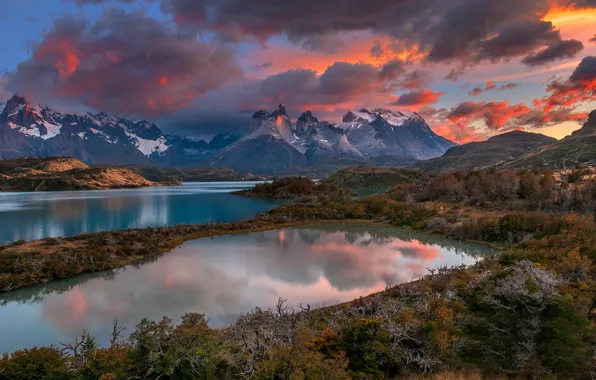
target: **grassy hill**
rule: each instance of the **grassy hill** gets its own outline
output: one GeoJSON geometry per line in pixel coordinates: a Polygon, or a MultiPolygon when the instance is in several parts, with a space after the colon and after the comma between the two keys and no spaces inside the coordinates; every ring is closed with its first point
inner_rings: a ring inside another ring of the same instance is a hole
{"type": "Polygon", "coordinates": [[[591,112],[588,120],[581,129],[574,132],[569,136],[550,145],[541,147],[525,153],[514,160],[506,164],[505,167],[510,168],[555,167],[562,168],[564,159],[566,166],[576,164],[584,164],[596,159],[596,110],[591,112]]]}
{"type": "Polygon", "coordinates": [[[455,147],[449,150],[441,157],[419,162],[413,167],[430,172],[439,172],[460,170],[481,169],[501,165],[512,160],[529,151],[541,148],[544,148],[556,143],[556,139],[540,134],[518,131],[514,131],[495,136],[483,142],[475,142],[455,147]]]}
{"type": "MultiPolygon", "coordinates": [[[[163,183],[153,182],[126,168],[103,166],[89,166],[74,158],[62,157],[50,157],[48,158],[23,158],[0,161],[0,191],[55,191],[78,190],[92,190],[122,188],[133,188],[162,185],[163,183]]],[[[176,184],[176,182],[170,182],[167,184],[176,184]]]]}

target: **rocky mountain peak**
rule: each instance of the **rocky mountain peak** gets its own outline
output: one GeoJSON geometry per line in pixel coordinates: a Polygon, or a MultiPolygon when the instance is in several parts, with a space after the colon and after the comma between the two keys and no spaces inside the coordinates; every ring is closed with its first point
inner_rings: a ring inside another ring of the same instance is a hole
{"type": "Polygon", "coordinates": [[[277,110],[272,113],[271,115],[275,118],[279,117],[280,116],[285,117],[289,117],[287,113],[286,112],[286,108],[284,104],[282,103],[280,103],[277,110]]]}
{"type": "Polygon", "coordinates": [[[263,110],[259,110],[253,114],[252,119],[261,119],[265,118],[269,116],[269,114],[267,111],[263,110]]]}
{"type": "Polygon", "coordinates": [[[309,109],[308,111],[304,112],[298,119],[298,121],[314,123],[318,123],[319,121],[312,113],[309,109]]]}
{"type": "Polygon", "coordinates": [[[596,125],[596,110],[594,110],[589,114],[589,118],[587,122],[588,124],[592,124],[596,125]]]}
{"type": "Polygon", "coordinates": [[[26,107],[31,105],[26,101],[26,99],[25,98],[16,94],[15,94],[5,103],[5,107],[3,113],[7,114],[7,115],[15,113],[25,109],[26,107]]]}

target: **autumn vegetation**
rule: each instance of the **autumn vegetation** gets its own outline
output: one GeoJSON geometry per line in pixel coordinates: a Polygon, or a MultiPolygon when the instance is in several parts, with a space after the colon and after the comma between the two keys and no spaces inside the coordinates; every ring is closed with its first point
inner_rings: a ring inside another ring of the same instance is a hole
{"type": "Polygon", "coordinates": [[[593,216],[596,205],[596,185],[588,173],[507,172],[494,170],[450,173],[399,185],[384,194],[354,200],[342,189],[318,185],[303,179],[283,180],[255,188],[253,196],[299,194],[309,195],[245,222],[108,232],[17,244],[0,249],[0,288],[32,283],[41,277],[45,281],[83,271],[102,270],[166,251],[190,238],[271,228],[290,224],[329,220],[367,220],[454,238],[483,242],[501,247],[504,252],[470,267],[437,268],[418,281],[391,287],[382,292],[336,306],[314,309],[307,305],[289,305],[283,298],[270,310],[257,309],[239,317],[228,329],[210,329],[204,315],[187,314],[176,327],[170,319],[139,322],[128,339],[123,339],[123,329],[115,322],[109,347],[99,347],[92,336],[84,332],[76,342],[15,352],[0,359],[0,380],[43,379],[319,379],[466,378],[587,379],[596,377],[596,266],[596,223],[593,216]]]}

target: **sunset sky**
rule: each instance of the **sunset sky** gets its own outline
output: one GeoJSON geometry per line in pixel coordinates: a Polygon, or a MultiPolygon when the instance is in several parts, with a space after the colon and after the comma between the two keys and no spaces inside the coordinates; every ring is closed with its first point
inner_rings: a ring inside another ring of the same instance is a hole
{"type": "Polygon", "coordinates": [[[74,110],[102,110],[120,116],[153,120],[166,132],[205,138],[219,132],[238,132],[246,129],[251,115],[258,109],[273,109],[283,101],[294,119],[309,108],[318,118],[338,122],[347,110],[361,108],[409,109],[421,113],[436,132],[460,143],[483,139],[513,129],[527,129],[560,138],[578,128],[596,106],[596,0],[241,0],[21,0],[2,3],[0,30],[3,36],[0,58],[0,101],[17,92],[33,100],[74,110]]]}

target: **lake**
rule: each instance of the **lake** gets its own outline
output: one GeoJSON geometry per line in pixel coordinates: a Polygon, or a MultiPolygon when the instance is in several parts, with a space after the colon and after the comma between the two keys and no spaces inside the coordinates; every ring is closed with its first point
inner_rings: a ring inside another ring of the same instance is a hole
{"type": "Polygon", "coordinates": [[[187,242],[172,252],[119,270],[82,276],[0,294],[0,352],[72,340],[84,329],[93,332],[100,344],[106,344],[114,317],[127,327],[129,333],[142,318],[159,319],[163,316],[171,317],[176,322],[187,312],[206,313],[211,327],[222,327],[231,324],[239,314],[247,312],[257,307],[272,308],[279,297],[286,297],[291,304],[308,303],[314,306],[331,305],[383,290],[387,286],[407,282],[427,273],[427,269],[445,265],[472,264],[496,252],[487,246],[464,243],[396,229],[363,224],[322,224],[241,235],[221,236],[187,242]]]}
{"type": "Polygon", "coordinates": [[[256,213],[269,210],[280,203],[274,201],[259,200],[228,194],[233,191],[251,188],[258,182],[219,182],[215,183],[186,183],[181,186],[167,187],[153,187],[134,189],[86,191],[20,193],[0,193],[0,245],[17,240],[34,240],[47,237],[68,236],[88,232],[180,224],[201,224],[211,221],[215,222],[236,221],[252,218],[256,213]]]}

